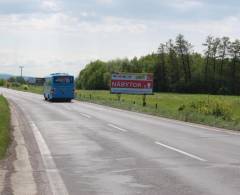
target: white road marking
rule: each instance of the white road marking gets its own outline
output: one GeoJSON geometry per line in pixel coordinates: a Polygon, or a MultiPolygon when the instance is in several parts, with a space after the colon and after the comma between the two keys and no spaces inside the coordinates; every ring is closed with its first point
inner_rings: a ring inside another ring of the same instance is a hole
{"type": "Polygon", "coordinates": [[[14,171],[11,175],[11,184],[13,192],[14,195],[21,194],[36,194],[37,192],[37,188],[33,175],[33,170],[30,162],[30,158],[29,155],[23,135],[21,131],[20,125],[18,120],[17,117],[16,111],[14,109],[12,104],[10,104],[11,106],[11,117],[12,125],[14,129],[13,133],[14,139],[16,143],[15,149],[16,155],[16,159],[13,163],[14,167],[14,171]]]}
{"type": "MultiPolygon", "coordinates": [[[[189,126],[194,128],[198,128],[210,131],[220,132],[221,133],[225,133],[229,135],[235,135],[240,136],[240,133],[236,132],[237,133],[233,132],[234,130],[223,129],[215,127],[206,126],[204,125],[191,123],[180,121],[175,121],[174,119],[175,123],[181,124],[179,125],[184,125],[189,126]]],[[[169,120],[171,120],[170,118],[169,120]]]]}
{"type": "Polygon", "coordinates": [[[127,132],[127,130],[119,127],[112,124],[108,124],[108,126],[112,127],[119,130],[123,132],[127,132]]]}
{"type": "Polygon", "coordinates": [[[29,120],[31,128],[32,128],[34,136],[37,142],[43,161],[46,171],[47,175],[50,185],[53,195],[68,195],[68,192],[64,183],[61,177],[59,172],[56,167],[56,165],[49,149],[46,143],[39,130],[33,121],[29,120]]]}
{"type": "Polygon", "coordinates": [[[192,158],[203,162],[204,162],[208,161],[204,159],[192,154],[186,152],[181,150],[167,145],[156,141],[155,144],[162,146],[169,149],[177,152],[192,158]]]}
{"type": "MultiPolygon", "coordinates": [[[[177,124],[191,127],[196,128],[198,128],[210,131],[214,131],[222,133],[227,133],[225,134],[240,136],[240,133],[238,132],[234,132],[234,130],[225,129],[221,128],[213,127],[205,125],[203,125],[195,123],[186,122],[178,120],[170,119],[158,116],[155,116],[147,114],[141,113],[137,113],[130,111],[112,107],[101,105],[95,103],[85,102],[79,102],[81,101],[74,99],[76,100],[71,100],[75,103],[81,104],[82,103],[86,106],[91,108],[94,109],[102,111],[111,110],[112,110],[124,113],[137,115],[137,116],[141,117],[150,118],[155,120],[173,123],[177,124]]],[[[4,90],[5,91],[1,91],[1,93],[10,91],[15,93],[16,96],[16,94],[21,95],[23,92],[10,89],[0,88],[4,90]]],[[[24,92],[25,94],[29,94],[33,95],[37,97],[40,97],[40,95],[28,92],[24,92]]],[[[90,116],[86,117],[89,118],[89,117],[90,116]]]]}
{"type": "Polygon", "coordinates": [[[81,115],[87,118],[91,118],[92,117],[88,115],[83,113],[78,113],[81,115]]]}
{"type": "Polygon", "coordinates": [[[235,135],[240,136],[240,133],[238,132],[234,132],[234,130],[220,128],[212,126],[203,125],[195,123],[180,121],[181,120],[170,119],[158,116],[154,116],[149,114],[141,113],[137,113],[127,110],[120,109],[97,104],[88,102],[80,102],[77,100],[73,101],[76,103],[83,103],[88,107],[96,109],[96,106],[100,107],[102,108],[97,108],[99,110],[104,110],[102,111],[111,110],[129,114],[133,114],[136,116],[153,119],[158,121],[161,120],[161,122],[168,122],[177,124],[191,127],[196,128],[198,128],[210,131],[214,131],[231,135],[235,135]]]}
{"type": "Polygon", "coordinates": [[[69,111],[72,111],[72,108],[67,105],[63,104],[63,107],[69,111]]]}

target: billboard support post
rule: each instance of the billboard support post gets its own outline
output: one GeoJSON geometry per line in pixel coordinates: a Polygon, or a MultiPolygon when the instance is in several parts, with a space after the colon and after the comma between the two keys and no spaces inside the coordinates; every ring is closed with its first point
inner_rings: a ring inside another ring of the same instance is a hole
{"type": "Polygon", "coordinates": [[[143,107],[147,106],[146,105],[146,94],[144,94],[143,97],[143,107]]]}
{"type": "Polygon", "coordinates": [[[121,99],[121,94],[119,93],[118,95],[117,93],[118,101],[122,100],[121,99]]]}

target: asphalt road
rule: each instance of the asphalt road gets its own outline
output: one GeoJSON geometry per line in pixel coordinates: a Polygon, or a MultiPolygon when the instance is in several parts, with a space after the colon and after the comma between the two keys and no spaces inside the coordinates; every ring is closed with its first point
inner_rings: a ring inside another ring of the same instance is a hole
{"type": "Polygon", "coordinates": [[[174,195],[235,195],[240,194],[240,134],[234,132],[180,122],[116,109],[93,104],[75,101],[71,103],[51,103],[44,101],[42,96],[33,94],[4,89],[0,89],[1,93],[8,98],[15,110],[20,121],[24,138],[33,170],[33,174],[37,187],[37,191],[46,194],[93,194],[151,194],[174,195]]]}

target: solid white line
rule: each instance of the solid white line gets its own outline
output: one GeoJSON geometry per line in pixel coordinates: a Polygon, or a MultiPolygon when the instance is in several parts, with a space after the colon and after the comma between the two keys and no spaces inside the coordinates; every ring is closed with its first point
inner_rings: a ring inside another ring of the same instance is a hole
{"type": "Polygon", "coordinates": [[[167,145],[156,141],[155,144],[160,145],[164,147],[177,152],[192,158],[195,159],[200,160],[198,161],[206,162],[206,160],[195,155],[185,152],[181,150],[167,145]]]}
{"type": "MultiPolygon", "coordinates": [[[[16,160],[14,160],[13,164],[15,172],[12,174],[10,179],[13,192],[14,195],[21,194],[37,194],[37,185],[35,181],[34,182],[33,171],[31,164],[28,150],[22,133],[22,129],[21,128],[17,117],[18,117],[16,110],[15,111],[14,106],[11,102],[11,119],[14,131],[13,132],[14,139],[16,143],[15,150],[16,156],[16,160]],[[18,182],[23,178],[25,178],[24,182],[29,184],[28,188],[26,190],[26,186],[22,185],[18,182]]],[[[1,173],[0,175],[0,183],[1,181],[1,173]]],[[[1,186],[0,188],[0,195],[1,193],[1,186]]],[[[4,180],[1,182],[4,183],[4,180]]]]}
{"type": "Polygon", "coordinates": [[[123,132],[127,132],[127,130],[116,126],[112,124],[108,124],[108,126],[112,127],[119,130],[123,132]]]}
{"type": "MultiPolygon", "coordinates": [[[[53,195],[68,195],[68,192],[66,187],[61,177],[59,172],[56,167],[56,165],[49,149],[47,145],[38,128],[33,121],[29,120],[30,125],[33,131],[34,136],[37,142],[43,161],[47,175],[53,195]],[[55,171],[50,171],[53,170],[55,171]]],[[[28,118],[30,119],[29,115],[28,118]]]]}
{"type": "MultiPolygon", "coordinates": [[[[88,115],[81,112],[78,112],[78,114],[82,116],[87,118],[91,118],[92,117],[88,115]]],[[[66,109],[69,111],[72,111],[73,109],[67,105],[64,105],[63,103],[63,105],[65,108],[66,109]]]]}

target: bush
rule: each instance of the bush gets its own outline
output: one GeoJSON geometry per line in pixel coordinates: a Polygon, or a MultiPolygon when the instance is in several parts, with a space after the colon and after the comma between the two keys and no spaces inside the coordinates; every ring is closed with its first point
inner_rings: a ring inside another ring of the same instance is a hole
{"type": "Polygon", "coordinates": [[[24,85],[22,86],[24,90],[29,90],[29,89],[28,85],[24,85]]]}
{"type": "Polygon", "coordinates": [[[232,120],[232,114],[231,105],[224,101],[219,99],[216,99],[212,101],[201,101],[191,102],[190,104],[184,105],[186,104],[181,105],[177,110],[185,115],[189,115],[192,113],[197,113],[205,115],[211,115],[217,117],[221,117],[225,120],[232,120]]]}
{"type": "Polygon", "coordinates": [[[213,103],[212,114],[217,117],[223,117],[224,120],[230,120],[232,115],[231,106],[227,103],[223,101],[217,100],[216,99],[213,103]]]}

